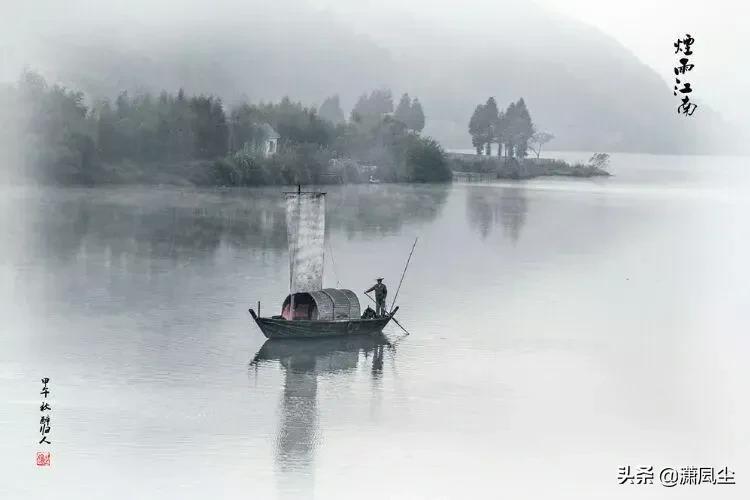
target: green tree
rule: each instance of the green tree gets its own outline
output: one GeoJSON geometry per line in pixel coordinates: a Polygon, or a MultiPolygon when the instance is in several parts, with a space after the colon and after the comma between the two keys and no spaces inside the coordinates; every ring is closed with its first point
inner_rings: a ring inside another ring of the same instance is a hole
{"type": "Polygon", "coordinates": [[[414,98],[412,102],[410,113],[410,123],[408,124],[409,128],[417,132],[421,132],[424,128],[425,124],[425,116],[420,102],[418,98],[414,98]]]}
{"type": "Polygon", "coordinates": [[[529,141],[529,148],[535,153],[537,158],[539,158],[543,145],[554,139],[554,135],[548,132],[540,131],[535,131],[532,135],[529,141]]]}
{"type": "Polygon", "coordinates": [[[338,94],[325,99],[321,105],[318,114],[322,119],[327,120],[334,125],[338,125],[345,122],[345,118],[340,105],[340,100],[338,94]]]}
{"type": "Polygon", "coordinates": [[[229,150],[233,153],[242,150],[259,152],[261,144],[266,139],[262,124],[265,119],[260,113],[258,109],[246,103],[244,103],[231,110],[229,120],[229,150]]]}
{"type": "Polygon", "coordinates": [[[385,115],[393,112],[393,103],[391,91],[388,89],[375,89],[369,95],[365,94],[361,95],[354,107],[352,111],[352,121],[363,124],[373,126],[377,124],[385,115]]]}
{"type": "Polygon", "coordinates": [[[496,132],[499,116],[498,108],[494,97],[489,97],[484,106],[483,113],[484,114],[483,123],[485,129],[486,151],[487,156],[491,155],[491,144],[496,141],[496,132]]]}
{"type": "Polygon", "coordinates": [[[394,118],[399,121],[405,124],[407,128],[411,128],[410,124],[412,120],[412,102],[410,97],[409,97],[408,93],[404,93],[401,98],[395,110],[394,114],[394,118]]]}
{"type": "Polygon", "coordinates": [[[520,98],[516,105],[515,145],[516,147],[516,156],[521,158],[526,157],[528,149],[528,144],[534,132],[534,127],[527,107],[523,98],[520,98]]]}
{"type": "Polygon", "coordinates": [[[499,157],[503,156],[504,149],[506,156],[508,151],[506,146],[508,133],[508,120],[506,112],[499,111],[494,134],[494,138],[498,145],[497,152],[497,156],[499,157]]]}
{"type": "Polygon", "coordinates": [[[425,122],[425,118],[423,110],[418,98],[411,99],[407,93],[403,94],[393,115],[395,119],[405,124],[408,129],[417,132],[421,132],[424,128],[425,122]]]}
{"type": "Polygon", "coordinates": [[[227,153],[228,137],[228,130],[221,100],[210,96],[198,96],[190,99],[190,108],[193,113],[191,127],[194,133],[194,153],[197,158],[211,159],[223,156],[227,153]]]}
{"type": "Polygon", "coordinates": [[[528,148],[528,144],[534,132],[534,127],[524,100],[521,98],[516,102],[510,103],[504,114],[504,118],[502,128],[503,132],[502,135],[506,150],[506,156],[510,156],[518,158],[522,158],[526,156],[528,148]]]}
{"type": "Polygon", "coordinates": [[[433,139],[426,137],[421,137],[415,134],[412,134],[407,137],[405,154],[406,170],[409,181],[416,182],[441,182],[449,180],[452,174],[447,161],[446,156],[441,146],[433,139]]]}
{"type": "Polygon", "coordinates": [[[469,133],[472,139],[472,144],[476,151],[477,156],[483,153],[485,142],[485,131],[483,125],[484,109],[484,105],[480,104],[475,107],[475,109],[469,121],[469,133]]]}
{"type": "Polygon", "coordinates": [[[491,145],[496,139],[496,129],[498,125],[498,118],[499,118],[497,105],[494,97],[489,97],[485,104],[481,104],[476,107],[469,123],[469,132],[472,137],[472,143],[478,154],[482,154],[483,150],[488,156],[491,152],[491,145]]]}
{"type": "Polygon", "coordinates": [[[515,152],[517,137],[517,126],[518,122],[516,106],[516,102],[511,102],[506,109],[503,115],[502,134],[502,139],[504,144],[505,154],[506,157],[513,157],[515,152]]]}

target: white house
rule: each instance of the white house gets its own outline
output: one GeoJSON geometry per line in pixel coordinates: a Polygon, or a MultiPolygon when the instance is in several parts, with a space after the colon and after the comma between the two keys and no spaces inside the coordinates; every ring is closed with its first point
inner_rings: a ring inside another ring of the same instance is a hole
{"type": "Polygon", "coordinates": [[[267,123],[263,123],[262,126],[264,138],[263,149],[262,149],[264,156],[268,157],[274,155],[278,150],[278,140],[280,139],[280,135],[267,123]]]}

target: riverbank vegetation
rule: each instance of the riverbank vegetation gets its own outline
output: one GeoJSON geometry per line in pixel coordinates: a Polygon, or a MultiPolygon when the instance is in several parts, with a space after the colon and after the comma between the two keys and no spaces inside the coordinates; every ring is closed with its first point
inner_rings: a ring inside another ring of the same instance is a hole
{"type": "Polygon", "coordinates": [[[477,155],[451,155],[451,169],[459,174],[483,174],[490,177],[520,179],[542,176],[566,176],[585,177],[610,175],[606,170],[609,163],[609,155],[605,153],[598,153],[592,156],[586,164],[580,163],[571,164],[559,159],[540,158],[543,146],[554,139],[554,135],[546,131],[538,130],[533,121],[523,98],[509,104],[504,111],[498,109],[495,97],[489,97],[485,103],[477,105],[469,121],[468,128],[477,155]],[[497,160],[492,158],[492,144],[496,145],[497,160]],[[527,159],[529,150],[535,154],[537,158],[527,159]]]}
{"type": "Polygon", "coordinates": [[[508,158],[483,155],[461,154],[449,154],[450,165],[455,177],[469,179],[475,178],[488,179],[526,179],[544,176],[557,176],[580,177],[610,176],[608,169],[610,158],[608,153],[595,153],[586,163],[578,162],[571,164],[562,160],[556,159],[521,158],[508,158]]]}
{"type": "Polygon", "coordinates": [[[62,184],[159,183],[244,186],[248,185],[338,182],[366,182],[372,177],[384,181],[428,182],[450,180],[451,174],[445,153],[437,142],[421,135],[425,120],[420,101],[404,94],[394,112],[392,95],[388,89],[377,89],[360,97],[346,121],[337,96],[325,99],[319,114],[316,108],[285,98],[275,103],[238,103],[229,107],[216,96],[190,96],[182,90],[154,95],[146,92],[133,95],[123,92],[113,100],[89,102],[81,92],[49,84],[37,73],[25,72],[16,85],[0,87],[2,163],[10,169],[10,179],[62,184]]]}

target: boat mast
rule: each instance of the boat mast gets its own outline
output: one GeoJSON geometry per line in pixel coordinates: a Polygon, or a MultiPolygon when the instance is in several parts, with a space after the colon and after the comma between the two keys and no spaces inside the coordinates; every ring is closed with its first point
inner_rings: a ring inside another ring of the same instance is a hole
{"type": "MultiPolygon", "coordinates": [[[[290,295],[290,319],[294,321],[294,304],[293,281],[293,274],[290,269],[289,283],[290,295]]],[[[297,201],[298,207],[301,203],[301,184],[298,184],[297,195],[297,201]]],[[[300,218],[298,216],[297,222],[298,227],[300,218]]],[[[292,255],[292,261],[296,256],[297,255],[292,255]]],[[[296,252],[296,245],[295,247],[295,254],[296,252]]]]}

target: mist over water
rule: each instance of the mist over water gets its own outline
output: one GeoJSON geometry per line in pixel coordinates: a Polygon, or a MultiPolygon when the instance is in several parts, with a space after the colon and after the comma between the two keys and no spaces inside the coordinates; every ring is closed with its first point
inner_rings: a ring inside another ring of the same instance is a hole
{"type": "MultiPolygon", "coordinates": [[[[748,376],[745,306],[750,300],[747,285],[750,233],[743,219],[749,208],[750,181],[743,158],[613,155],[613,177],[596,181],[544,180],[479,184],[327,186],[328,228],[325,284],[361,292],[382,274],[393,293],[415,235],[420,238],[399,298],[399,318],[411,336],[390,325],[384,339],[331,341],[308,348],[266,343],[246,311],[260,299],[263,314],[277,313],[288,288],[288,267],[282,188],[244,189],[3,187],[0,199],[3,227],[10,243],[1,252],[3,334],[0,338],[0,389],[7,403],[0,407],[4,444],[0,465],[10,479],[2,484],[2,498],[78,498],[106,494],[113,498],[263,497],[370,498],[467,498],[503,493],[518,498],[632,498],[633,490],[616,484],[618,466],[728,466],[738,474],[738,485],[721,490],[722,498],[746,498],[748,491],[740,476],[750,463],[745,425],[750,414],[743,384],[748,376]],[[37,435],[39,377],[50,376],[53,393],[52,468],[33,467],[37,435]]],[[[682,488],[680,497],[704,499],[709,487],[682,488]]],[[[664,489],[658,484],[642,490],[645,498],[660,498],[664,489]]]]}

